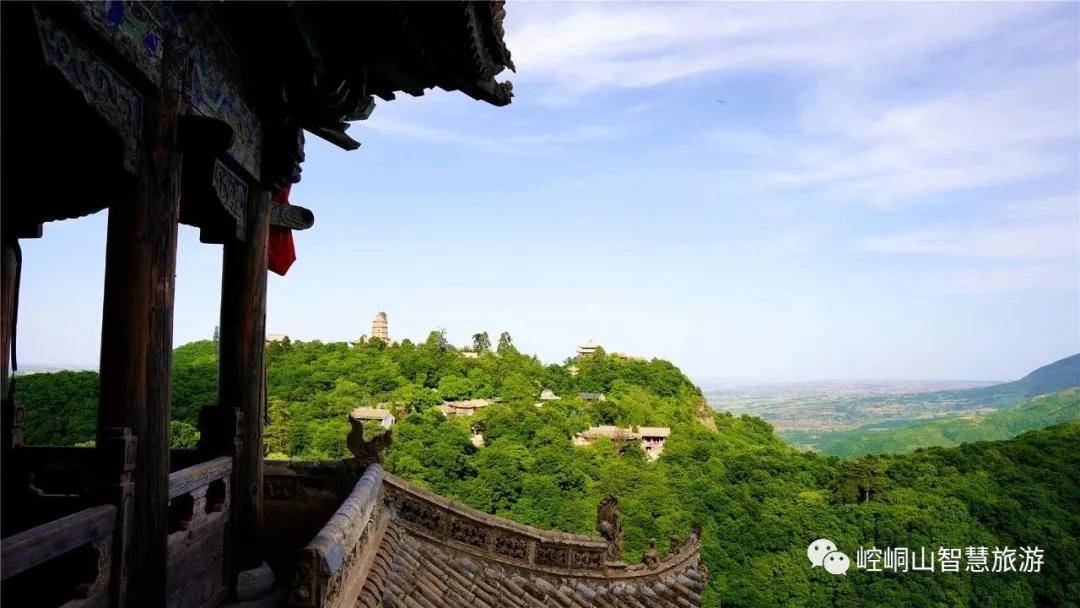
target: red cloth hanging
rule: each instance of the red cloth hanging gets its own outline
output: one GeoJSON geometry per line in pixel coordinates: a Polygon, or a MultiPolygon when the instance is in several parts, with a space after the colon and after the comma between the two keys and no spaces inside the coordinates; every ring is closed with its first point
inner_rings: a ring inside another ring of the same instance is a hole
{"type": "MultiPolygon", "coordinates": [[[[283,277],[296,259],[296,255],[293,237],[291,228],[270,225],[269,229],[268,246],[268,269],[283,277]]],[[[284,205],[288,204],[291,185],[287,185],[272,197],[272,203],[276,205],[284,205]]]]}

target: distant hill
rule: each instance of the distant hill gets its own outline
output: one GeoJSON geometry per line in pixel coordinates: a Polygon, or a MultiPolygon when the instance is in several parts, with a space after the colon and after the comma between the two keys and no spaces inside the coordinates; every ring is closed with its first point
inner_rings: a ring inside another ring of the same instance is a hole
{"type": "Polygon", "coordinates": [[[1016,381],[977,388],[948,391],[948,394],[976,404],[994,407],[1010,406],[1020,399],[1033,397],[1080,386],[1080,354],[1075,354],[1039,368],[1016,381]]]}
{"type": "Polygon", "coordinates": [[[871,453],[897,454],[927,447],[951,447],[964,443],[1012,438],[1024,432],[1066,422],[1080,422],[1080,388],[1072,388],[1023,400],[1013,407],[984,415],[971,415],[916,422],[904,426],[884,425],[870,425],[849,431],[823,434],[818,440],[817,447],[823,453],[839,456],[854,456],[871,453]]]}
{"type": "Polygon", "coordinates": [[[899,453],[929,446],[948,446],[970,441],[1009,438],[1024,430],[1039,428],[1068,419],[1039,414],[1037,410],[1020,415],[1020,420],[1013,419],[1017,412],[1009,411],[1007,424],[1001,428],[981,423],[969,433],[964,432],[965,423],[949,426],[950,421],[983,420],[990,414],[1013,408],[1024,408],[1023,400],[1080,387],[1080,353],[1036,369],[1019,380],[980,387],[880,395],[841,395],[797,400],[751,413],[760,414],[778,426],[778,434],[793,445],[837,455],[853,455],[877,452],[899,453]]]}

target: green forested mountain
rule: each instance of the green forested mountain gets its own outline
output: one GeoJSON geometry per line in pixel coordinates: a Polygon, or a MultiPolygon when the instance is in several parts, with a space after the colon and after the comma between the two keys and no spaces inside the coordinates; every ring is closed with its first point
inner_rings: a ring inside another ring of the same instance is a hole
{"type": "Polygon", "coordinates": [[[1080,422],[1080,389],[1074,388],[1022,400],[1013,407],[988,414],[964,416],[922,421],[914,421],[902,426],[871,425],[853,430],[823,434],[816,439],[818,449],[825,454],[840,456],[851,456],[870,453],[883,453],[896,454],[932,446],[949,447],[964,443],[1011,438],[1023,432],[1065,422],[1080,422]]]}
{"type": "MultiPolygon", "coordinates": [[[[840,396],[830,409],[822,408],[820,413],[826,418],[846,409],[858,422],[843,430],[786,430],[780,435],[793,444],[832,455],[849,456],[867,453],[899,453],[929,446],[951,446],[966,442],[1009,438],[1027,430],[1045,427],[1057,423],[1077,420],[1077,394],[1073,389],[1080,388],[1080,355],[1073,355],[1037,369],[1016,381],[969,389],[896,394],[870,400],[840,396]],[[1056,392],[1065,394],[1044,402],[1032,399],[1056,392]],[[889,410],[885,418],[878,412],[883,409],[889,410]]],[[[818,412],[804,406],[800,399],[783,403],[785,412],[795,411],[810,419],[818,412]]],[[[767,419],[771,412],[763,412],[767,419]]]]}
{"type": "MultiPolygon", "coordinates": [[[[374,340],[353,348],[344,344],[278,343],[269,348],[267,451],[296,457],[333,458],[345,455],[346,413],[357,405],[390,402],[401,412],[387,456],[389,469],[419,484],[483,510],[537,526],[576,532],[593,532],[596,505],[606,494],[620,497],[626,537],[625,560],[638,560],[649,539],[685,534],[694,521],[704,526],[702,556],[709,569],[706,606],[1051,606],[1080,604],[1080,429],[1080,424],[1063,424],[1006,441],[927,449],[899,456],[874,455],[848,460],[797,450],[776,437],[760,418],[708,412],[698,389],[670,362],[625,360],[603,354],[575,361],[576,377],[565,365],[546,365],[515,350],[507,335],[498,350],[467,359],[435,332],[423,343],[388,346],[374,340]],[[1041,547],[1046,558],[1041,573],[890,573],[855,571],[834,577],[807,562],[806,544],[824,536],[854,558],[857,547],[1041,547]],[[598,423],[670,426],[672,430],[660,459],[650,462],[636,444],[617,445],[604,438],[586,447],[573,446],[571,434],[598,423]],[[435,406],[445,399],[494,396],[504,399],[469,418],[445,418],[435,406]],[[553,389],[562,399],[535,406],[541,388],[553,389]],[[579,392],[604,392],[604,402],[581,401],[579,392]],[[482,432],[485,447],[475,448],[469,437],[482,432]]],[[[95,399],[70,376],[42,375],[20,378],[19,394],[27,406],[27,436],[33,441],[84,442],[83,425],[58,426],[28,421],[78,414],[95,399]]],[[[179,348],[175,357],[174,410],[177,442],[193,441],[194,411],[214,399],[214,344],[207,341],[179,348]]]]}
{"type": "Polygon", "coordinates": [[[38,445],[73,445],[94,440],[97,426],[97,411],[99,396],[99,378],[97,372],[85,371],[62,371],[50,373],[39,373],[16,376],[14,380],[16,398],[31,415],[26,418],[22,432],[27,443],[38,445]]]}
{"type": "Polygon", "coordinates": [[[1035,370],[1023,378],[1011,384],[1021,387],[1026,391],[1024,396],[1032,396],[1044,394],[1072,387],[1080,386],[1080,354],[1075,354],[1035,370]]]}
{"type": "Polygon", "coordinates": [[[1080,386],[1080,354],[1075,354],[1039,368],[1018,380],[1010,382],[983,387],[951,391],[945,391],[940,394],[955,398],[970,404],[974,407],[1010,407],[1019,400],[1080,386]]]}

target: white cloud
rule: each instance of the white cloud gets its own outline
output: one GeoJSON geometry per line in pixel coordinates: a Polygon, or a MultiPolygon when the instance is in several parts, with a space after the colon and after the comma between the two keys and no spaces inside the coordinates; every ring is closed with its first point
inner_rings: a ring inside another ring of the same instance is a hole
{"type": "Polygon", "coordinates": [[[1052,220],[1069,222],[1076,227],[1080,222],[1080,196],[1074,195],[1064,195],[1066,196],[1049,197],[1008,204],[1005,208],[1005,216],[1012,219],[1025,220],[1052,220]]]}
{"type": "Polygon", "coordinates": [[[813,103],[802,111],[802,132],[774,135],[759,131],[719,131],[708,134],[707,142],[745,157],[759,166],[755,180],[766,187],[820,191],[833,197],[889,205],[904,200],[967,189],[1007,184],[1038,177],[1076,171],[1078,159],[1076,144],[1080,131],[1076,109],[1076,70],[1056,66],[1008,74],[1009,87],[987,88],[982,81],[941,95],[900,102],[861,87],[857,80],[836,85],[844,94],[831,94],[827,83],[820,84],[813,103]]]}
{"type": "Polygon", "coordinates": [[[1067,266],[1049,265],[1031,265],[1022,267],[1000,266],[981,268],[976,271],[966,270],[937,273],[924,279],[921,284],[922,288],[931,293],[953,296],[981,296],[1006,294],[1037,290],[1067,290],[1075,293],[1078,286],[1076,269],[1067,266]]]}
{"type": "Polygon", "coordinates": [[[979,220],[936,224],[918,229],[862,238],[856,241],[855,248],[863,251],[894,254],[929,254],[1005,260],[1054,260],[1070,263],[1080,271],[1080,198],[1076,195],[1062,195],[996,205],[994,210],[982,214],[979,220]]]}
{"type": "Polygon", "coordinates": [[[516,80],[532,86],[529,102],[589,103],[590,93],[656,86],[702,74],[756,71],[782,79],[798,73],[813,82],[801,102],[798,130],[781,135],[765,131],[713,134],[712,138],[771,163],[754,177],[763,187],[819,191],[831,196],[888,205],[898,201],[966,189],[1007,184],[1076,169],[1078,132],[1075,15],[1060,16],[1061,5],[926,3],[821,4],[639,3],[517,4],[511,5],[507,37],[519,68],[516,80]],[[973,46],[989,56],[965,57],[973,46]]]}
{"type": "Polygon", "coordinates": [[[364,130],[431,142],[499,152],[526,152],[538,150],[551,151],[570,146],[599,142],[628,135],[611,126],[600,124],[583,124],[552,131],[532,131],[517,133],[493,134],[488,131],[476,131],[468,132],[440,127],[427,126],[415,120],[403,119],[390,115],[385,115],[364,123],[364,130]]]}
{"type": "Polygon", "coordinates": [[[750,73],[785,90],[802,86],[790,99],[796,119],[782,122],[772,116],[746,117],[735,127],[703,132],[676,128],[656,139],[661,149],[678,151],[653,167],[659,174],[685,162],[690,176],[724,154],[708,178],[737,184],[749,199],[780,201],[799,210],[773,232],[778,249],[802,252],[845,233],[834,213],[816,214],[811,207],[829,199],[883,211],[882,234],[860,236],[849,245],[859,251],[898,255],[925,254],[985,265],[987,273],[926,276],[925,288],[948,293],[996,292],[1074,285],[1080,246],[1080,215],[1075,176],[1080,169],[1076,14],[1053,4],[886,4],[516,3],[509,8],[507,39],[517,64],[518,108],[527,114],[538,102],[575,106],[554,113],[572,120],[580,106],[591,118],[588,124],[531,119],[492,130],[452,130],[408,109],[374,117],[367,129],[487,151],[530,153],[618,139],[632,142],[649,128],[639,116],[664,103],[663,85],[699,76],[750,73]],[[1050,178],[1063,194],[1054,198],[1009,203],[1029,182],[1050,178]],[[943,221],[935,210],[979,200],[971,222],[943,221]],[[889,229],[887,214],[917,202],[919,217],[904,229],[889,229]],[[637,95],[622,108],[603,93],[652,88],[656,98],[637,95]]]}
{"type": "Polygon", "coordinates": [[[1080,252],[1076,223],[1053,222],[1014,226],[953,227],[921,230],[861,239],[856,244],[858,249],[869,252],[897,254],[927,254],[1015,260],[1047,260],[1075,258],[1080,252]]]}
{"type": "Polygon", "coordinates": [[[897,255],[938,255],[939,262],[928,265],[918,286],[932,293],[948,295],[992,295],[1040,290],[1066,290],[1075,293],[1080,289],[1080,200],[1075,196],[1059,196],[1002,205],[990,218],[974,222],[943,224],[920,229],[858,239],[854,248],[866,252],[897,255]]]}
{"type": "Polygon", "coordinates": [[[984,36],[998,28],[1017,25],[1040,8],[1013,4],[975,7],[956,4],[686,3],[641,4],[637,3],[532,4],[516,3],[509,8],[507,40],[518,65],[519,79],[545,81],[563,91],[550,91],[550,97],[578,95],[602,89],[646,87],[713,71],[762,67],[791,67],[869,71],[890,63],[911,63],[958,42],[984,36]]]}
{"type": "MultiPolygon", "coordinates": [[[[1032,4],[945,4],[515,3],[509,8],[507,39],[519,68],[513,79],[523,87],[516,104],[589,102],[589,94],[602,91],[651,87],[702,74],[754,70],[786,83],[794,72],[809,80],[805,94],[794,98],[800,119],[781,132],[776,122],[706,136],[704,140],[766,163],[747,175],[775,199],[780,191],[817,194],[880,205],[974,188],[999,186],[1077,169],[1078,83],[1074,15],[1064,19],[1055,12],[1061,6],[1032,4]],[[991,57],[964,58],[970,48],[993,49],[991,57]]],[[[630,139],[648,129],[636,115],[651,102],[637,101],[590,124],[554,125],[545,119],[499,130],[451,130],[402,100],[376,115],[364,128],[434,142],[500,152],[534,153],[617,139],[630,139]]],[[[694,140],[695,155],[709,148],[694,140]]],[[[670,134],[693,140],[695,132],[670,134]]]]}

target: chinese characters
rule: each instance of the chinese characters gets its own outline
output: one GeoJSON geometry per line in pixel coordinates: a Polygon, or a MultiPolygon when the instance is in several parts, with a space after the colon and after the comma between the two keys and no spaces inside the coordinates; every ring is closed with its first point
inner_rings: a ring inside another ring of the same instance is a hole
{"type": "Polygon", "coordinates": [[[856,569],[871,572],[938,572],[957,573],[961,572],[982,573],[1040,573],[1044,559],[1044,550],[1037,546],[1012,548],[1007,546],[990,548],[983,546],[978,547],[954,548],[940,546],[935,550],[920,546],[917,550],[905,547],[867,548],[860,546],[856,553],[856,569]]]}

